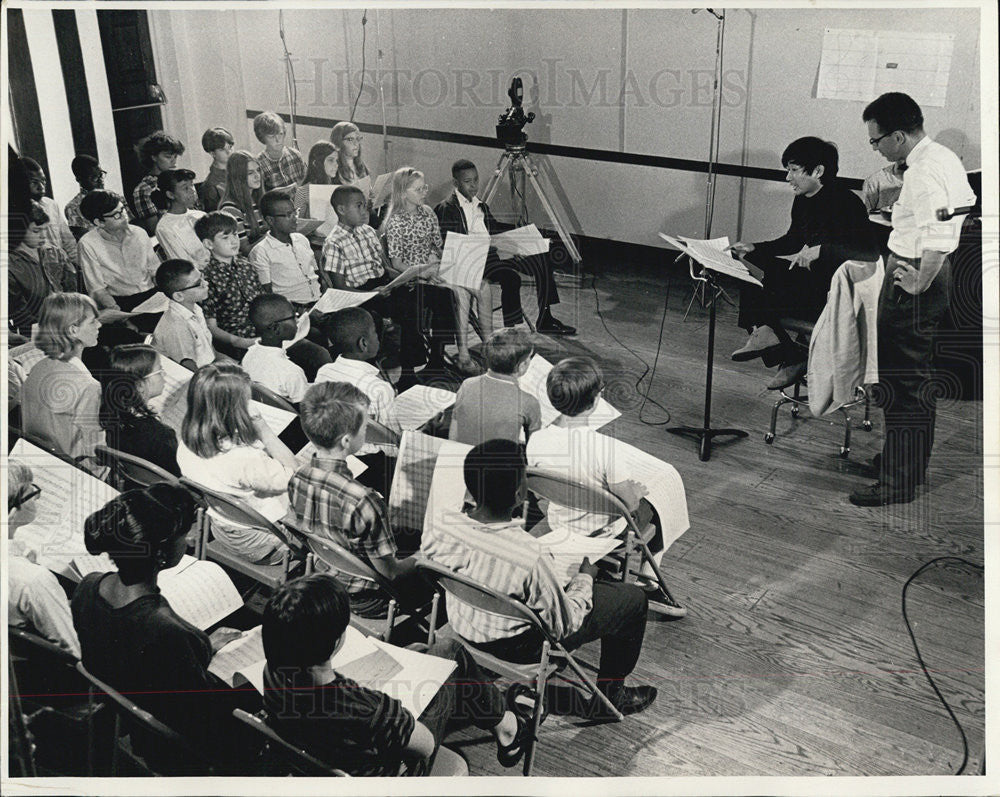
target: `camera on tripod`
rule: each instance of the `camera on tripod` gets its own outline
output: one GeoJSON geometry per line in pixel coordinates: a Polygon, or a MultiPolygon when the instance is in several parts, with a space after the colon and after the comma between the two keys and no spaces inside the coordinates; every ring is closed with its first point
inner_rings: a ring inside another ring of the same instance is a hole
{"type": "Polygon", "coordinates": [[[514,77],[507,93],[511,100],[512,106],[500,115],[496,127],[497,140],[506,148],[523,148],[528,140],[523,128],[534,120],[535,114],[531,112],[525,114],[522,107],[523,97],[523,83],[521,77],[514,77]]]}

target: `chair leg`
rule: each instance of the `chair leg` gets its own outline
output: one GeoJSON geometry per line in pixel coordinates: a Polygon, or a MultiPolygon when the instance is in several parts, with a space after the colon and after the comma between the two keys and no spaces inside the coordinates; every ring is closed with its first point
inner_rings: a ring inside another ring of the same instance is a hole
{"type": "Polygon", "coordinates": [[[398,608],[397,603],[395,599],[390,599],[388,605],[385,630],[381,636],[382,641],[386,642],[390,642],[398,608]]]}
{"type": "Polygon", "coordinates": [[[839,454],[842,458],[846,458],[850,454],[851,432],[851,422],[848,412],[843,408],[838,408],[844,419],[844,442],[839,454]]]}
{"type": "Polygon", "coordinates": [[[776,428],[778,413],[781,407],[787,403],[793,403],[793,399],[785,395],[782,390],[781,397],[775,403],[772,408],[771,418],[769,431],[765,435],[764,440],[766,444],[771,444],[775,438],[776,434],[776,428]]]}
{"type": "Polygon", "coordinates": [[[628,579],[630,568],[630,563],[635,536],[631,529],[627,529],[624,545],[624,553],[622,565],[621,582],[626,583],[628,579]]]}
{"type": "Polygon", "coordinates": [[[525,751],[523,769],[523,774],[526,778],[531,775],[535,750],[545,697],[545,691],[550,652],[550,643],[546,640],[543,644],[538,672],[536,676],[534,709],[531,720],[531,732],[527,750],[525,751]]]}
{"type": "Polygon", "coordinates": [[[601,702],[612,716],[618,721],[622,720],[623,716],[610,700],[597,686],[594,682],[583,670],[572,655],[567,654],[566,659],[568,664],[573,670],[589,692],[601,702]]]}
{"type": "Polygon", "coordinates": [[[435,592],[432,598],[430,617],[427,639],[427,646],[429,647],[433,644],[436,630],[435,628],[436,624],[440,598],[440,594],[435,592]]]}
{"type": "Polygon", "coordinates": [[[670,592],[661,571],[660,567],[656,564],[648,547],[645,541],[641,539],[637,539],[644,563],[648,564],[655,574],[658,585],[666,598],[672,602],[677,603],[670,592]]]}
{"type": "Polygon", "coordinates": [[[114,777],[118,776],[120,754],[121,736],[121,717],[115,708],[115,718],[113,732],[113,743],[111,763],[111,770],[110,775],[114,777]]]}

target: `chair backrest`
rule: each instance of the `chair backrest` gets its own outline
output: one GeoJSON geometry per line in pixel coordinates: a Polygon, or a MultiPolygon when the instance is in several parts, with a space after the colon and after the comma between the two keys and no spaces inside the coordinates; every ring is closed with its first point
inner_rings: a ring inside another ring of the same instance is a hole
{"type": "Polygon", "coordinates": [[[47,658],[55,663],[74,668],[78,660],[73,654],[57,644],[24,629],[13,626],[8,626],[8,633],[10,644],[10,651],[16,653],[18,648],[29,651],[31,655],[36,655],[47,658]]]}
{"type": "Polygon", "coordinates": [[[398,446],[399,444],[401,435],[375,420],[370,418],[366,430],[365,442],[369,444],[398,446]]]}
{"type": "Polygon", "coordinates": [[[157,482],[180,483],[178,478],[160,467],[139,457],[99,444],[95,450],[98,463],[111,469],[113,474],[123,483],[131,482],[145,488],[157,482]]]}
{"type": "Polygon", "coordinates": [[[519,599],[502,593],[438,563],[424,558],[417,558],[416,563],[417,569],[442,587],[445,591],[461,601],[477,609],[511,619],[527,622],[537,629],[552,643],[557,642],[547,626],[536,612],[519,599]]]}
{"type": "Polygon", "coordinates": [[[261,384],[256,382],[251,382],[251,395],[253,399],[269,406],[287,411],[292,413],[298,416],[298,411],[295,406],[283,397],[261,384]]]}
{"type": "Polygon", "coordinates": [[[289,536],[286,530],[277,524],[272,522],[237,497],[213,490],[189,479],[181,477],[178,482],[191,492],[199,502],[226,520],[237,525],[265,530],[273,534],[286,543],[290,543],[289,536]]]}
{"type": "Polygon", "coordinates": [[[526,486],[535,494],[561,506],[597,514],[616,515],[624,517],[633,531],[638,531],[630,512],[625,504],[607,488],[597,484],[573,480],[559,473],[536,468],[528,468],[526,474],[526,486]]]}
{"type": "Polygon", "coordinates": [[[126,697],[88,671],[82,662],[76,662],[76,669],[89,683],[94,690],[108,698],[114,703],[117,716],[130,729],[137,729],[142,733],[149,735],[157,741],[158,745],[162,744],[169,750],[178,754],[178,759],[190,763],[202,763],[207,771],[211,772],[211,765],[186,739],[165,725],[148,712],[138,706],[126,697]]]}
{"type": "Polygon", "coordinates": [[[285,521],[296,536],[300,536],[313,554],[331,568],[350,576],[365,578],[375,582],[391,596],[396,597],[390,581],[385,578],[367,563],[336,542],[326,537],[322,537],[303,528],[300,522],[286,518],[285,521]]]}
{"type": "Polygon", "coordinates": [[[87,457],[74,458],[66,453],[53,442],[46,438],[12,427],[9,431],[11,438],[21,438],[66,463],[90,473],[81,463],[87,457]]]}
{"type": "Polygon", "coordinates": [[[304,776],[323,776],[350,777],[347,773],[325,763],[302,748],[288,742],[279,735],[260,717],[237,708],[233,712],[233,716],[262,736],[266,741],[266,753],[272,754],[293,771],[304,776]]]}

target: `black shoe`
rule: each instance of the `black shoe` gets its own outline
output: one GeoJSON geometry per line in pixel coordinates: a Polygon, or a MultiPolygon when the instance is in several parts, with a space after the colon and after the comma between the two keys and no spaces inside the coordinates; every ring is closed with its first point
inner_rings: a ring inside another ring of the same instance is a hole
{"type": "Polygon", "coordinates": [[[679,619],[687,616],[688,610],[672,599],[663,594],[660,589],[656,588],[645,591],[647,598],[649,611],[670,619],[679,619]]]}
{"type": "Polygon", "coordinates": [[[853,491],[849,496],[849,501],[854,505],[858,506],[873,507],[899,503],[908,503],[913,501],[915,497],[915,492],[899,489],[895,489],[881,482],[876,482],[866,487],[853,491]]]}
{"type": "MultiPolygon", "coordinates": [[[[607,696],[610,701],[623,716],[641,712],[650,706],[655,700],[657,696],[657,689],[652,686],[625,687],[622,681],[612,681],[614,682],[598,684],[598,689],[607,696]]],[[[603,703],[595,697],[591,702],[597,716],[607,716],[607,710],[603,703]]]]}
{"type": "MultiPolygon", "coordinates": [[[[864,466],[866,473],[875,479],[881,479],[881,466],[882,454],[877,452],[873,457],[870,463],[864,466]]],[[[920,473],[915,479],[915,485],[918,486],[925,484],[925,473],[920,473]]]]}
{"type": "Polygon", "coordinates": [[[536,328],[537,332],[553,335],[572,335],[576,334],[576,328],[566,324],[553,317],[551,314],[546,314],[539,319],[536,328]]]}

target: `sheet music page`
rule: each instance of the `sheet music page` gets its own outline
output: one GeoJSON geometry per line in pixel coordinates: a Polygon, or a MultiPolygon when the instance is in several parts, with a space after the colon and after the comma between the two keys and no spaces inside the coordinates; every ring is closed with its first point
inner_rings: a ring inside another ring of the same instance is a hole
{"type": "MultiPolygon", "coordinates": [[[[160,363],[164,373],[164,388],[160,395],[154,397],[147,402],[148,406],[162,418],[168,410],[179,402],[181,403],[180,417],[175,428],[179,428],[186,406],[186,392],[188,383],[193,375],[192,371],[161,354],[160,363]]],[[[173,427],[173,425],[164,421],[168,425],[173,427]]]]}
{"type": "Polygon", "coordinates": [[[377,292],[367,291],[350,291],[328,288],[314,305],[312,311],[323,313],[332,313],[339,310],[360,305],[379,295],[377,292]]]}
{"type": "Polygon", "coordinates": [[[402,435],[391,487],[388,498],[391,527],[418,530],[423,529],[427,504],[438,453],[445,440],[414,431],[405,431],[402,435]]]}
{"type": "Polygon", "coordinates": [[[19,460],[32,469],[34,483],[43,490],[37,499],[37,513],[34,521],[17,529],[14,538],[36,552],[36,562],[58,574],[75,580],[75,571],[71,563],[75,557],[88,555],[84,541],[83,528],[87,518],[119,494],[117,490],[86,472],[60,459],[21,438],[17,440],[10,454],[10,458],[19,460]]]}
{"type": "Polygon", "coordinates": [[[373,639],[374,644],[391,655],[403,667],[389,683],[383,685],[380,690],[400,701],[403,706],[418,718],[443,685],[453,674],[457,665],[451,660],[399,647],[373,639]]]}
{"type": "Polygon", "coordinates": [[[327,184],[329,185],[310,183],[308,187],[309,189],[309,201],[308,206],[310,219],[328,219],[328,211],[333,211],[330,201],[333,192],[337,185],[327,184]]]}
{"type": "MultiPolygon", "coordinates": [[[[212,657],[208,670],[232,687],[236,687],[238,683],[237,676],[238,672],[266,660],[262,640],[262,626],[258,625],[223,647],[212,657]]],[[[263,694],[263,688],[257,689],[263,694]]]]}
{"type": "Polygon", "coordinates": [[[729,236],[708,240],[691,239],[677,236],[687,246],[686,250],[700,263],[704,266],[718,272],[723,273],[743,281],[762,286],[762,283],[752,276],[746,266],[725,250],[730,245],[729,236]]]}
{"type": "Polygon", "coordinates": [[[475,291],[479,289],[482,280],[490,243],[489,237],[484,235],[465,235],[449,231],[445,238],[445,243],[440,265],[439,274],[446,284],[464,288],[475,291]]]}
{"type": "Polygon", "coordinates": [[[344,677],[355,681],[361,685],[373,690],[384,691],[389,682],[402,671],[402,666],[391,654],[386,651],[376,648],[370,653],[346,664],[336,667],[337,672],[344,677]]]}
{"type": "Polygon", "coordinates": [[[401,430],[416,430],[440,412],[453,405],[456,399],[456,393],[447,390],[420,385],[415,385],[397,396],[394,400],[390,409],[390,429],[394,423],[401,430]]]}
{"type": "Polygon", "coordinates": [[[161,593],[176,614],[203,631],[243,606],[242,598],[231,579],[219,565],[208,561],[198,561],[175,574],[164,578],[164,573],[159,574],[158,583],[161,593]]]}
{"type": "Polygon", "coordinates": [[[631,477],[645,486],[647,490],[645,497],[656,510],[660,518],[661,522],[665,550],[690,527],[685,489],[681,477],[674,467],[639,449],[621,441],[614,442],[614,455],[631,477]]]}
{"type": "Polygon", "coordinates": [[[561,584],[565,587],[579,571],[579,567],[584,557],[595,563],[623,544],[617,537],[588,537],[565,530],[563,531],[554,531],[537,538],[538,542],[551,552],[555,560],[556,572],[561,584]]]}
{"type": "Polygon", "coordinates": [[[258,411],[272,431],[277,435],[281,434],[284,430],[295,418],[295,414],[285,410],[267,405],[255,400],[250,400],[251,411],[255,410],[258,411]]]}
{"type": "Polygon", "coordinates": [[[442,441],[435,460],[431,483],[427,498],[423,527],[426,534],[446,522],[445,516],[455,512],[460,512],[464,504],[467,490],[464,481],[463,471],[465,458],[472,446],[455,441],[442,441]]]}
{"type": "Polygon", "coordinates": [[[385,287],[389,292],[399,286],[421,277],[425,275],[432,274],[438,270],[439,264],[435,262],[423,264],[416,264],[409,267],[388,283],[385,287]]]}
{"type": "Polygon", "coordinates": [[[378,209],[385,205],[389,200],[391,192],[393,172],[388,172],[378,176],[375,180],[371,190],[371,203],[373,209],[378,209]]]}
{"type": "MultiPolygon", "coordinates": [[[[527,371],[517,380],[521,389],[537,398],[540,405],[542,427],[547,426],[556,420],[560,414],[552,405],[548,398],[546,382],[549,373],[552,369],[553,365],[540,355],[535,354],[529,364],[527,371]]],[[[598,429],[617,419],[621,416],[621,412],[600,396],[594,410],[588,418],[587,427],[598,429]]]]}
{"type": "Polygon", "coordinates": [[[550,241],[543,237],[534,224],[524,226],[491,236],[491,243],[496,249],[500,259],[507,259],[517,256],[528,256],[547,253],[550,247],[550,241]]]}
{"type": "Polygon", "coordinates": [[[83,577],[95,572],[114,572],[118,569],[106,552],[99,555],[86,554],[74,556],[72,560],[72,566],[78,577],[74,577],[74,581],[82,580],[83,577]]]}

